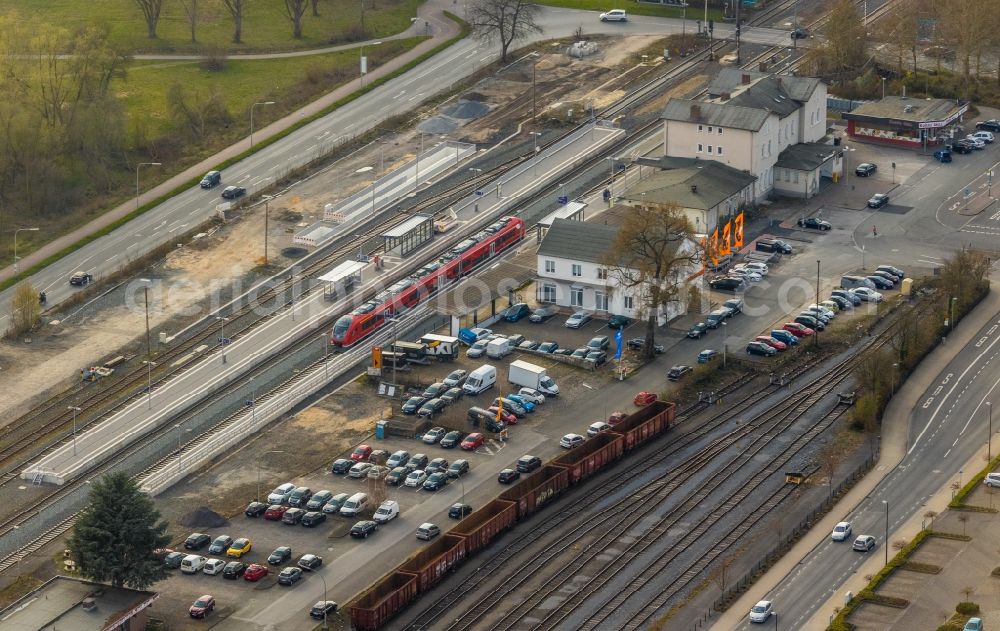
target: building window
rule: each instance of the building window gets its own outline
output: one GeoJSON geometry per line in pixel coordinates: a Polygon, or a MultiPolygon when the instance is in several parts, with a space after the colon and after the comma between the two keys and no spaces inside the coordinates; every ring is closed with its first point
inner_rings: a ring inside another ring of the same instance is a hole
{"type": "Polygon", "coordinates": [[[552,303],[556,302],[556,286],[552,284],[542,284],[542,301],[552,303]]]}
{"type": "Polygon", "coordinates": [[[631,296],[625,296],[623,297],[624,303],[624,308],[630,310],[634,309],[633,304],[633,297],[631,296]]]}
{"type": "Polygon", "coordinates": [[[718,155],[722,155],[723,154],[723,150],[721,146],[717,147],[717,153],[718,155]]]}
{"type": "Polygon", "coordinates": [[[699,153],[703,152],[703,145],[699,143],[697,146],[697,152],[699,153]]]}
{"type": "Polygon", "coordinates": [[[708,145],[707,148],[707,152],[708,154],[712,154],[713,152],[713,147],[712,145],[708,145]]]}
{"type": "Polygon", "coordinates": [[[545,272],[550,274],[554,274],[556,270],[555,267],[555,262],[552,260],[545,260],[545,272]]]}
{"type": "Polygon", "coordinates": [[[720,128],[717,128],[718,135],[722,135],[723,133],[723,128],[719,127],[720,128]]]}
{"type": "Polygon", "coordinates": [[[711,126],[709,126],[707,130],[708,133],[712,133],[713,131],[713,127],[711,126]]]}
{"type": "Polygon", "coordinates": [[[605,268],[597,268],[597,279],[602,280],[607,280],[608,276],[608,270],[605,268]]]}
{"type": "Polygon", "coordinates": [[[583,289],[579,288],[571,287],[570,292],[571,306],[576,307],[583,307],[583,289]]]}
{"type": "Polygon", "coordinates": [[[603,311],[608,311],[608,301],[607,294],[601,291],[595,291],[595,306],[596,310],[603,311]]]}
{"type": "Polygon", "coordinates": [[[793,170],[793,183],[799,183],[799,171],[795,170],[794,172],[793,170]]]}
{"type": "Polygon", "coordinates": [[[571,271],[573,277],[582,277],[582,266],[578,264],[572,264],[571,271]]]}
{"type": "Polygon", "coordinates": [[[702,132],[704,129],[703,125],[698,125],[698,132],[702,132]]]}

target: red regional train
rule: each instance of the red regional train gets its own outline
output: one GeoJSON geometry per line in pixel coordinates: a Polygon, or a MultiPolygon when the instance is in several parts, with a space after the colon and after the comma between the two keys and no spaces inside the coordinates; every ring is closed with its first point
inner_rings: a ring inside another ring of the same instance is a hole
{"type": "Polygon", "coordinates": [[[349,347],[380,329],[390,318],[416,306],[437,290],[465,275],[479,265],[503,252],[525,237],[526,229],[523,219],[511,216],[503,218],[476,234],[462,241],[437,261],[421,268],[412,275],[396,283],[350,313],[339,318],[332,329],[330,340],[333,345],[342,348],[349,347]]]}

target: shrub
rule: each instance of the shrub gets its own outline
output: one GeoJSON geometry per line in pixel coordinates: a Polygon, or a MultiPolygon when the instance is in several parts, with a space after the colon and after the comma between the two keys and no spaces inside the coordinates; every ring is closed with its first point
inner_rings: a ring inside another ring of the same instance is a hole
{"type": "Polygon", "coordinates": [[[978,604],[974,602],[967,602],[960,602],[956,607],[956,611],[961,614],[965,615],[970,616],[980,613],[980,608],[978,604]]]}
{"type": "Polygon", "coordinates": [[[940,625],[941,626],[937,627],[937,631],[962,631],[962,628],[954,624],[950,623],[940,625]]]}

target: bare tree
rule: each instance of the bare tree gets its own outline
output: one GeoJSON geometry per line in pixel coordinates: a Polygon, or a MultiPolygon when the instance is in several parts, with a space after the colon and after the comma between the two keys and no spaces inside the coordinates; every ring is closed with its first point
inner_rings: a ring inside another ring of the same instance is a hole
{"type": "Polygon", "coordinates": [[[242,43],[242,24],[244,15],[244,11],[247,0],[222,0],[223,4],[230,13],[234,22],[234,32],[233,41],[236,43],[242,43]]]}
{"type": "Polygon", "coordinates": [[[687,293],[685,282],[701,258],[700,250],[692,238],[692,228],[689,221],[676,205],[636,207],[627,214],[603,262],[618,285],[616,289],[632,296],[640,312],[647,320],[644,351],[646,359],[652,359],[655,351],[654,342],[655,330],[661,309],[680,300],[684,301],[687,293]]]}
{"type": "Polygon", "coordinates": [[[833,480],[841,458],[840,454],[834,445],[830,445],[817,456],[821,467],[828,479],[829,493],[830,500],[833,496],[833,480]]]}
{"type": "Polygon", "coordinates": [[[726,557],[721,562],[711,576],[712,580],[717,584],[723,596],[724,596],[728,585],[729,577],[729,570],[736,560],[732,557],[726,557]]]}
{"type": "Polygon", "coordinates": [[[315,17],[319,17],[318,4],[319,0],[311,0],[312,14],[315,17]]]}
{"type": "Polygon", "coordinates": [[[190,29],[191,42],[194,43],[197,41],[196,36],[196,31],[198,19],[198,0],[182,0],[182,6],[187,17],[190,29]]]}
{"type": "Polygon", "coordinates": [[[153,39],[157,38],[156,31],[162,7],[162,0],[134,0],[142,12],[147,25],[149,39],[153,39]]]}
{"type": "Polygon", "coordinates": [[[18,335],[28,332],[38,323],[41,313],[41,307],[38,294],[30,281],[23,281],[16,286],[11,302],[11,319],[13,332],[18,335]]]}
{"type": "Polygon", "coordinates": [[[501,63],[506,63],[510,47],[512,43],[533,33],[541,33],[542,29],[536,22],[541,7],[526,0],[476,0],[468,8],[468,20],[474,35],[484,41],[499,41],[501,48],[501,63]]]}
{"type": "Polygon", "coordinates": [[[969,516],[964,513],[958,515],[957,520],[962,524],[963,532],[963,536],[967,535],[966,534],[966,525],[969,520],[969,516]]]}
{"type": "Polygon", "coordinates": [[[302,36],[302,17],[308,7],[307,0],[283,0],[287,15],[293,24],[293,37],[300,40],[302,36]]]}
{"type": "Polygon", "coordinates": [[[831,7],[828,19],[822,30],[824,37],[822,44],[811,49],[808,54],[818,71],[838,78],[842,81],[849,77],[853,78],[866,60],[866,45],[867,33],[856,5],[853,0],[835,0],[831,7]]]}

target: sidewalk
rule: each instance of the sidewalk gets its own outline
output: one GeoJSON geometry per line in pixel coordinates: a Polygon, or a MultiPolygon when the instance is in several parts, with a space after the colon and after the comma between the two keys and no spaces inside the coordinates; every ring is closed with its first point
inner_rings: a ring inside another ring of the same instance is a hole
{"type": "MultiPolygon", "coordinates": [[[[423,20],[430,25],[432,37],[410,50],[368,73],[365,78],[367,84],[390,74],[460,33],[460,26],[444,15],[443,11],[455,9],[453,3],[446,0],[429,0],[418,8],[418,25],[423,28],[423,20]]],[[[126,216],[136,208],[135,198],[131,198],[70,233],[61,236],[29,254],[20,258],[19,265],[21,270],[26,270],[126,216]]],[[[168,193],[186,182],[201,176],[221,163],[238,155],[247,149],[249,141],[247,137],[175,175],[140,195],[138,204],[142,205],[168,193]]],[[[254,132],[258,143],[323,110],[339,100],[348,96],[361,88],[361,79],[357,78],[267,126],[254,132]]],[[[13,265],[0,269],[0,280],[6,280],[16,275],[13,265]]],[[[414,29],[414,24],[404,34],[414,29]]],[[[156,212],[152,209],[146,212],[156,212]]]]}
{"type": "MultiPolygon", "coordinates": [[[[712,628],[722,630],[735,629],[745,621],[746,614],[762,595],[771,591],[797,566],[805,561],[814,548],[826,540],[835,525],[865,499],[871,492],[902,460],[906,452],[909,437],[910,413],[927,388],[954,357],[1000,309],[1000,291],[991,291],[975,310],[959,323],[954,334],[948,336],[948,343],[939,346],[925,358],[892,400],[884,415],[880,457],[873,470],[837,503],[824,518],[815,524],[812,529],[719,618],[712,628]]],[[[863,576],[877,572],[884,564],[884,558],[875,554],[871,560],[860,567],[817,612],[803,629],[824,630],[835,608],[843,605],[843,595],[846,591],[859,592],[867,583],[863,576]]],[[[910,518],[904,526],[890,535],[890,540],[913,537],[920,529],[921,512],[910,518]]],[[[950,488],[946,485],[928,501],[927,510],[942,511],[950,499],[950,488]]],[[[975,470],[976,462],[983,463],[978,453],[966,467],[967,471],[975,470]]]]}

